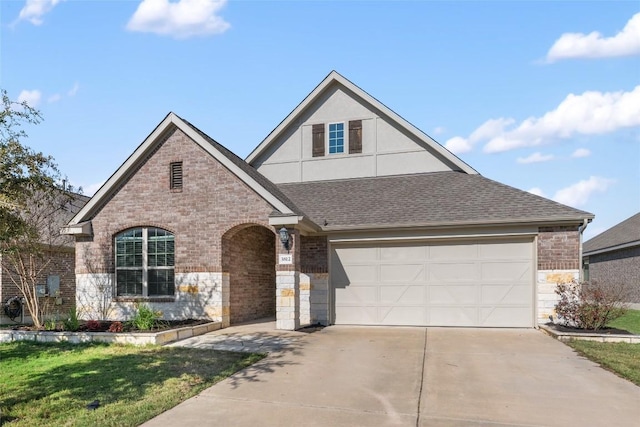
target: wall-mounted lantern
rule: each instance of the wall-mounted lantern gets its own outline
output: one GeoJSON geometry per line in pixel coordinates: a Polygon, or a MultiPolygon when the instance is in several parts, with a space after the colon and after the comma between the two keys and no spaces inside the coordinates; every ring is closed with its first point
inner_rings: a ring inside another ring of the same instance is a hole
{"type": "Polygon", "coordinates": [[[279,230],[279,234],[280,240],[284,248],[288,251],[289,251],[290,247],[290,236],[288,230],[284,227],[283,227],[279,230]]]}

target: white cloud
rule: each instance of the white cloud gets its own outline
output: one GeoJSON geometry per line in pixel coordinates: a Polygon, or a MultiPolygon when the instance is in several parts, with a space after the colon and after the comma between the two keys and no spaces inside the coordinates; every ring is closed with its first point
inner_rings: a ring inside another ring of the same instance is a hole
{"type": "Polygon", "coordinates": [[[126,26],[130,31],[149,32],[161,35],[168,35],[180,39],[196,36],[201,36],[219,34],[230,28],[230,24],[216,13],[226,5],[226,0],[180,0],[176,2],[169,2],[169,0],[143,0],[126,26]]]}
{"type": "Polygon", "coordinates": [[[445,146],[448,150],[455,154],[459,154],[467,152],[472,150],[473,146],[467,139],[460,137],[455,137],[446,141],[445,146]]]}
{"type": "Polygon", "coordinates": [[[501,152],[524,147],[538,146],[559,139],[570,138],[577,134],[592,135],[611,133],[623,128],[640,126],[640,86],[636,86],[632,91],[604,92],[588,91],[579,95],[569,94],[556,108],[540,117],[530,117],[513,127],[516,122],[513,118],[490,119],[477,128],[468,138],[457,136],[448,140],[445,146],[453,152],[461,153],[469,151],[478,143],[485,142],[484,151],[490,153],[501,152]]]}
{"type": "Polygon", "coordinates": [[[565,188],[558,190],[554,195],[553,200],[566,205],[577,207],[586,204],[590,196],[594,193],[604,193],[614,182],[614,180],[595,176],[591,176],[588,180],[582,180],[565,188]]]}
{"type": "Polygon", "coordinates": [[[446,130],[447,129],[441,126],[439,126],[434,129],[433,133],[437,135],[440,134],[444,133],[446,130]]]}
{"type": "Polygon", "coordinates": [[[546,197],[546,196],[543,191],[543,190],[538,187],[535,187],[528,190],[529,193],[542,197],[546,197]]]}
{"type": "Polygon", "coordinates": [[[20,10],[18,20],[26,20],[30,22],[34,25],[41,25],[43,22],[43,16],[52,10],[61,0],[27,0],[25,6],[20,10]]]}
{"type": "Polygon", "coordinates": [[[49,97],[47,101],[49,103],[54,103],[60,101],[62,98],[63,97],[59,94],[54,94],[49,97]]]}
{"type": "Polygon", "coordinates": [[[82,188],[83,192],[83,194],[88,196],[92,196],[104,185],[105,181],[101,181],[103,182],[94,183],[82,188]]]}
{"type": "Polygon", "coordinates": [[[576,158],[580,158],[587,157],[591,155],[591,151],[589,149],[583,148],[577,148],[571,155],[571,157],[576,158]]]}
{"type": "Polygon", "coordinates": [[[26,102],[31,108],[36,108],[40,102],[42,95],[39,90],[22,90],[18,96],[17,101],[20,103],[26,102]]]}
{"type": "Polygon", "coordinates": [[[628,21],[623,30],[612,37],[603,37],[601,33],[594,31],[589,34],[577,33],[563,33],[557,41],[551,47],[547,54],[547,62],[553,62],[561,59],[576,58],[595,58],[628,56],[640,54],[640,13],[637,13],[628,21]]]}
{"type": "Polygon", "coordinates": [[[80,87],[78,83],[79,82],[75,82],[73,87],[67,92],[68,97],[72,97],[76,95],[80,87]]]}
{"type": "Polygon", "coordinates": [[[544,155],[539,152],[536,152],[527,157],[520,157],[516,159],[517,163],[524,164],[544,162],[550,161],[550,160],[554,159],[554,155],[548,154],[549,155],[544,155]]]}

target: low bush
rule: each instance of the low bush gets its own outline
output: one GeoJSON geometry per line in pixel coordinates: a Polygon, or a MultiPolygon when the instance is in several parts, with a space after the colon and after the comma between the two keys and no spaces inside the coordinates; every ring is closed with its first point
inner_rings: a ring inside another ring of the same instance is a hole
{"type": "Polygon", "coordinates": [[[102,329],[102,325],[100,321],[94,320],[88,320],[86,323],[86,327],[88,331],[99,331],[102,329]]]}
{"type": "Polygon", "coordinates": [[[80,322],[75,307],[70,309],[67,318],[63,322],[64,330],[74,332],[80,330],[80,322]]]}
{"type": "Polygon", "coordinates": [[[118,333],[123,331],[123,325],[122,323],[118,321],[115,321],[109,326],[108,331],[109,332],[114,333],[118,333]]]}
{"type": "Polygon", "coordinates": [[[160,319],[162,315],[162,311],[155,311],[151,309],[148,305],[144,304],[136,305],[136,310],[134,315],[130,322],[135,329],[142,330],[151,330],[156,324],[160,319]]]}
{"type": "Polygon", "coordinates": [[[565,325],[582,329],[597,330],[603,328],[607,323],[620,317],[626,312],[627,308],[625,301],[624,286],[601,286],[596,283],[582,283],[573,282],[558,284],[555,291],[560,298],[555,307],[559,322],[565,325]]]}

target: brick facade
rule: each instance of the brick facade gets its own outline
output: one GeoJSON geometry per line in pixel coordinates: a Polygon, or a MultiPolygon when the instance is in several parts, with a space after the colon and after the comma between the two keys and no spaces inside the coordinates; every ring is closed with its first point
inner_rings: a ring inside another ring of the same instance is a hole
{"type": "Polygon", "coordinates": [[[556,227],[540,227],[538,237],[538,270],[576,270],[580,268],[580,234],[577,226],[568,227],[566,226],[560,226],[556,227]]]}
{"type": "MultiPolygon", "coordinates": [[[[74,272],[75,252],[73,248],[63,247],[44,251],[42,263],[46,265],[37,277],[37,283],[42,284],[47,284],[47,277],[54,275],[60,278],[59,294],[40,298],[41,307],[45,309],[44,313],[51,317],[63,318],[68,314],[69,310],[75,306],[76,285],[74,272]]],[[[2,265],[0,276],[0,301],[5,302],[8,298],[21,295],[18,289],[11,279],[11,273],[12,269],[8,256],[0,257],[0,261],[2,265]]],[[[0,323],[10,323],[9,318],[5,316],[4,311],[0,309],[0,323]]],[[[24,315],[28,318],[28,313],[25,305],[24,310],[24,315]]]]}
{"type": "Polygon", "coordinates": [[[233,324],[251,320],[274,316],[276,299],[275,284],[275,234],[272,230],[259,226],[251,226],[238,231],[225,234],[222,245],[223,249],[222,267],[224,271],[229,273],[230,307],[230,323],[233,324]]]}
{"type": "Polygon", "coordinates": [[[537,242],[537,318],[539,323],[545,323],[555,316],[555,306],[558,300],[555,290],[558,283],[565,283],[579,280],[580,258],[580,233],[577,225],[572,226],[540,227],[537,242]]]}
{"type": "Polygon", "coordinates": [[[589,281],[595,283],[602,285],[624,285],[628,294],[629,302],[636,303],[640,303],[640,246],[636,246],[593,255],[589,255],[589,281]]]}
{"type": "MultiPolygon", "coordinates": [[[[226,286],[230,285],[222,267],[223,237],[230,229],[243,224],[260,225],[269,229],[268,216],[274,209],[264,199],[177,128],[173,128],[129,175],[111,197],[105,199],[92,220],[93,237],[76,239],[76,272],[84,286],[90,287],[92,283],[113,280],[114,270],[113,239],[116,234],[131,227],[151,226],[168,230],[175,235],[175,257],[176,291],[175,299],[147,299],[168,318],[185,316],[208,317],[228,323],[229,303],[226,286]],[[171,162],[183,162],[183,188],[179,190],[169,188],[170,166],[171,162]],[[210,307],[210,302],[215,302],[215,307],[210,307]]],[[[127,315],[134,302],[116,301],[113,312],[127,315]]],[[[82,289],[82,294],[92,294],[92,289],[82,289]]]]}

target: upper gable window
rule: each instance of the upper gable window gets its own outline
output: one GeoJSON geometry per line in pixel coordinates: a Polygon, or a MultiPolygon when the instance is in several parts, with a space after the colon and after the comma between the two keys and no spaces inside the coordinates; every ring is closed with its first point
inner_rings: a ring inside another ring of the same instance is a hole
{"type": "Polygon", "coordinates": [[[344,123],[329,123],[329,154],[344,153],[344,123]]]}

